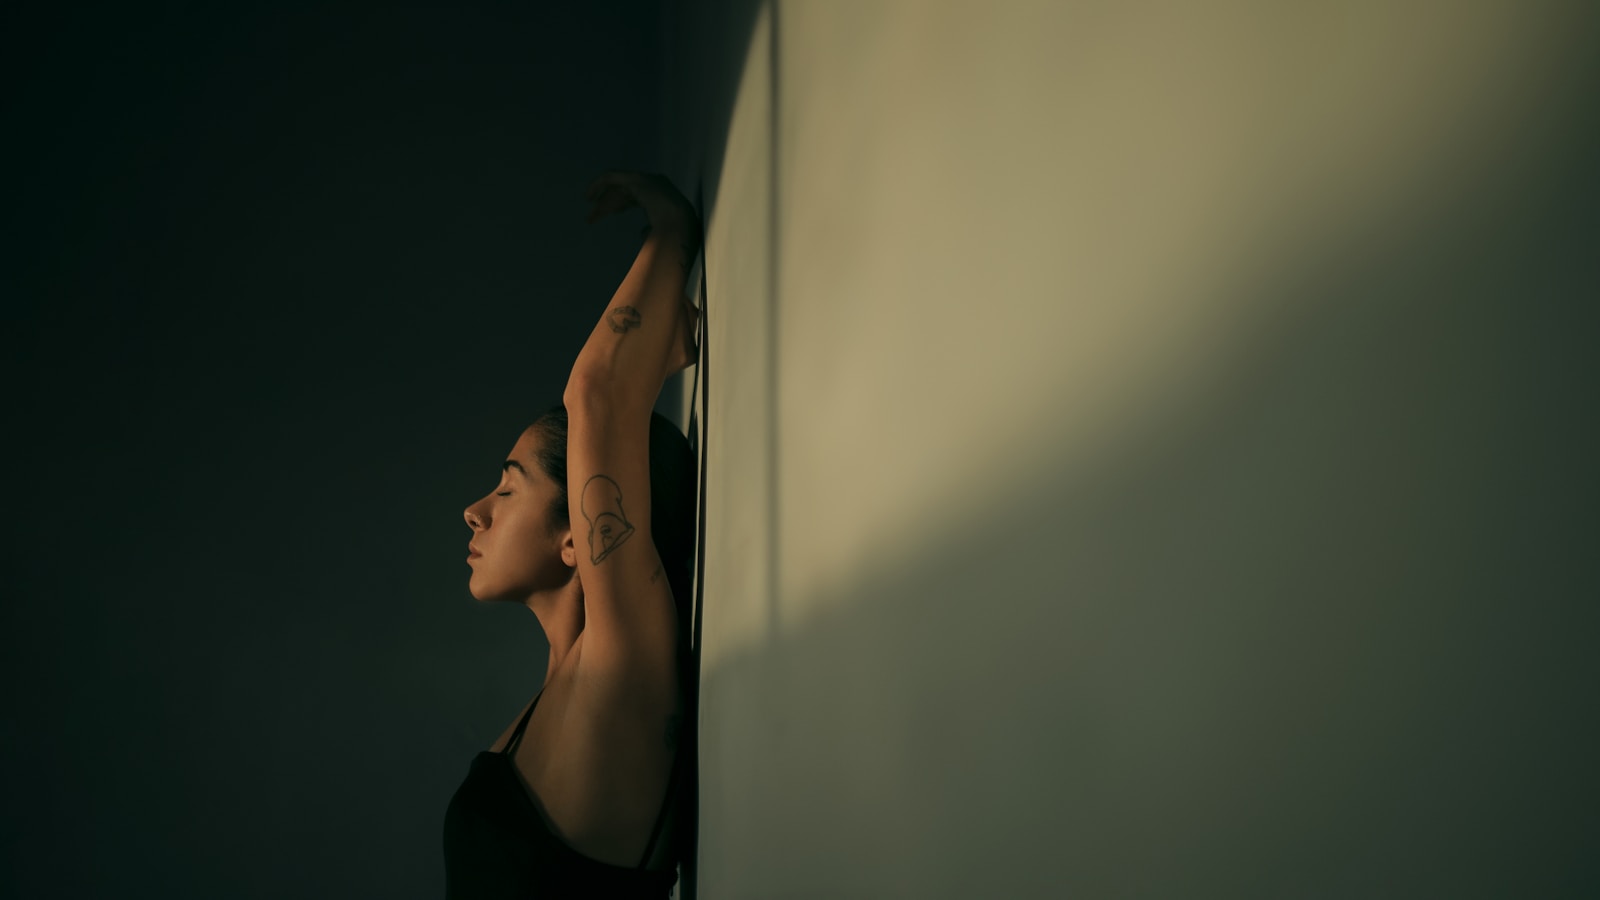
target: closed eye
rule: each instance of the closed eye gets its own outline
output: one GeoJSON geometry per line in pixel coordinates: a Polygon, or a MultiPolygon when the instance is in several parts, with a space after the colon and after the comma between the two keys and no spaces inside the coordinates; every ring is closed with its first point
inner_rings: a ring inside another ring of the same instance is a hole
{"type": "Polygon", "coordinates": [[[505,492],[496,492],[496,496],[509,496],[511,492],[507,491],[505,492]]]}

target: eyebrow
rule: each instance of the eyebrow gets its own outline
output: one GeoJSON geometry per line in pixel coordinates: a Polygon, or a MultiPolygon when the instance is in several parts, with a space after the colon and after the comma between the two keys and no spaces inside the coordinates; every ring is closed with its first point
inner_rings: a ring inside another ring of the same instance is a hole
{"type": "Polygon", "coordinates": [[[525,468],[517,460],[508,459],[503,462],[502,467],[503,472],[512,468],[516,469],[526,478],[528,474],[525,468]]]}

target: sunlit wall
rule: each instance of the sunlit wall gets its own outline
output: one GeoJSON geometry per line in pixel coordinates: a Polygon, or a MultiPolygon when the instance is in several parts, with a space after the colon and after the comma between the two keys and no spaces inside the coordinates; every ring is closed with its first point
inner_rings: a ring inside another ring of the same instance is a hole
{"type": "Polygon", "coordinates": [[[1597,315],[1595,21],[1575,4],[806,2],[669,4],[668,172],[707,207],[706,523],[700,750],[700,897],[1216,897],[1569,896],[1593,886],[1595,667],[1584,644],[1595,625],[1593,351],[1597,315]]]}

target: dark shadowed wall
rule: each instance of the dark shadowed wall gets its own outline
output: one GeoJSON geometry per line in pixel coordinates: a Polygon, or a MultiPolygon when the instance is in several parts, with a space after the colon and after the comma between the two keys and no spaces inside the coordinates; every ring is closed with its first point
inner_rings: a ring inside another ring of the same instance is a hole
{"type": "Polygon", "coordinates": [[[638,249],[639,214],[585,226],[584,186],[604,168],[655,168],[658,154],[660,11],[654,0],[577,4],[283,5],[192,4],[51,8],[5,26],[6,260],[3,285],[9,379],[7,526],[16,532],[3,612],[4,686],[0,894],[9,897],[441,897],[441,820],[474,752],[489,746],[541,683],[547,647],[526,609],[480,607],[466,592],[464,507],[493,487],[505,452],[534,414],[558,400],[570,365],[638,249]]]}

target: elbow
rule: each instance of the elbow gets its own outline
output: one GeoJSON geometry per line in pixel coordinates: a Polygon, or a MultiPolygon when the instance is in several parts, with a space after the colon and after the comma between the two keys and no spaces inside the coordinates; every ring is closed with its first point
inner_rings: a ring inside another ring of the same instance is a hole
{"type": "Polygon", "coordinates": [[[570,414],[613,414],[630,415],[637,411],[648,413],[653,408],[660,386],[652,393],[635,386],[620,383],[611,373],[586,369],[575,369],[569,379],[563,394],[563,403],[570,414]]]}
{"type": "Polygon", "coordinates": [[[616,380],[610,373],[590,368],[577,368],[570,376],[563,394],[563,402],[570,412],[574,409],[595,410],[613,408],[627,400],[628,392],[621,389],[616,380]]]}
{"type": "Polygon", "coordinates": [[[580,368],[574,370],[570,375],[562,396],[563,403],[570,409],[577,405],[592,406],[609,392],[609,379],[604,378],[601,374],[590,369],[580,368]]]}

